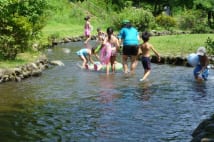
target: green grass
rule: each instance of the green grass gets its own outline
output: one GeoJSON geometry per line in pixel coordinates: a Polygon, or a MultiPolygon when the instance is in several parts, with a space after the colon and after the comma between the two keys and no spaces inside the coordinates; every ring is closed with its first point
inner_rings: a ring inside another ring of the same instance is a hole
{"type": "Polygon", "coordinates": [[[37,60],[38,58],[41,54],[40,52],[24,52],[26,53],[21,53],[17,55],[16,60],[8,60],[4,61],[0,60],[0,68],[9,68],[18,67],[31,62],[35,62],[36,58],[37,60]]]}
{"type": "Polygon", "coordinates": [[[198,47],[203,46],[205,47],[206,44],[205,43],[208,37],[214,39],[214,34],[184,34],[182,35],[177,35],[159,36],[155,36],[151,37],[150,42],[159,53],[163,56],[186,56],[190,53],[195,53],[198,47]]]}

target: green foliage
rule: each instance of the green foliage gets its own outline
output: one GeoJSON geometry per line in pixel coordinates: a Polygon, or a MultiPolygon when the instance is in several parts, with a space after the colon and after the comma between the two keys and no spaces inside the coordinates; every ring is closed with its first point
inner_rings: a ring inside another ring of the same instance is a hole
{"type": "Polygon", "coordinates": [[[203,23],[197,23],[192,29],[192,33],[207,33],[211,32],[211,28],[207,25],[209,24],[203,23]]]}
{"type": "Polygon", "coordinates": [[[45,11],[47,4],[45,0],[27,0],[23,1],[17,0],[9,0],[5,1],[0,1],[0,18],[1,16],[0,23],[1,27],[0,28],[0,54],[3,60],[4,59],[10,59],[12,60],[16,58],[17,53],[22,52],[26,50],[30,47],[30,41],[36,38],[43,27],[44,27],[45,23],[45,11]]]}
{"type": "Polygon", "coordinates": [[[49,19],[48,23],[52,24],[59,23],[76,23],[80,22],[79,17],[82,17],[83,13],[84,10],[79,7],[78,2],[75,6],[72,2],[70,4],[68,0],[60,0],[62,1],[56,0],[47,0],[49,8],[48,9],[49,15],[49,19]],[[74,19],[75,17],[75,21],[74,19]]]}
{"type": "Polygon", "coordinates": [[[201,10],[186,10],[181,14],[180,15],[178,19],[179,23],[179,28],[183,30],[189,30],[193,32],[194,33],[207,33],[211,31],[211,28],[209,26],[207,20],[203,17],[206,17],[206,13],[201,10]]]}
{"type": "Polygon", "coordinates": [[[194,28],[197,22],[197,20],[199,17],[198,15],[200,14],[199,11],[192,11],[186,10],[182,13],[180,13],[180,15],[178,19],[180,20],[178,20],[179,22],[179,28],[181,28],[183,30],[189,30],[193,28],[193,26],[194,28]]]}
{"type": "Polygon", "coordinates": [[[214,55],[214,39],[212,39],[209,37],[208,37],[205,43],[206,43],[206,48],[208,52],[208,54],[213,55],[214,55]]]}
{"type": "Polygon", "coordinates": [[[165,14],[162,14],[158,16],[157,15],[156,20],[157,24],[161,26],[162,27],[163,27],[168,30],[172,27],[175,27],[176,26],[176,22],[174,18],[165,14]]]}
{"type": "Polygon", "coordinates": [[[151,12],[146,11],[142,9],[138,9],[133,7],[128,7],[130,8],[126,8],[118,14],[115,14],[113,19],[112,17],[113,23],[114,26],[115,24],[116,29],[120,29],[122,24],[122,21],[125,19],[127,19],[131,21],[132,25],[138,28],[138,30],[145,31],[143,30],[148,30],[154,27],[155,25],[155,19],[152,14],[151,12]]]}

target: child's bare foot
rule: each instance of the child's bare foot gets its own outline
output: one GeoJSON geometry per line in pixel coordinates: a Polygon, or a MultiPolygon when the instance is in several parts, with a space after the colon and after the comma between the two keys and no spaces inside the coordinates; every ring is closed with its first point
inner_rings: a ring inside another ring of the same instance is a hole
{"type": "Polygon", "coordinates": [[[96,65],[97,67],[97,71],[101,70],[102,66],[103,65],[96,65]]]}
{"type": "Polygon", "coordinates": [[[89,67],[87,63],[85,66],[85,70],[86,68],[88,71],[89,67]]]}
{"type": "Polygon", "coordinates": [[[97,64],[94,64],[94,70],[97,71],[98,67],[97,68],[97,64]]]}
{"type": "Polygon", "coordinates": [[[140,82],[143,82],[145,80],[143,79],[139,79],[140,82]]]}

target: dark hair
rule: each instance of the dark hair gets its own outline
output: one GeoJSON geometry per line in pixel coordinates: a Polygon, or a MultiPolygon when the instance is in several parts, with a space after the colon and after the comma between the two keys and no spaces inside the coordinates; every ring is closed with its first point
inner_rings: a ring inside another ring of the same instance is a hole
{"type": "Polygon", "coordinates": [[[148,41],[151,35],[149,32],[146,31],[142,33],[142,38],[144,42],[148,41]]]}
{"type": "Polygon", "coordinates": [[[112,33],[113,35],[113,28],[109,27],[108,26],[106,33],[107,31],[108,39],[109,41],[111,38],[112,33]]]}
{"type": "Polygon", "coordinates": [[[95,52],[96,47],[95,47],[91,48],[91,50],[92,54],[96,53],[95,52]]]}
{"type": "Polygon", "coordinates": [[[132,25],[129,21],[127,24],[126,22],[126,27],[129,28],[133,27],[132,26],[132,25]]]}
{"type": "Polygon", "coordinates": [[[129,21],[124,23],[123,23],[122,27],[131,28],[132,26],[131,22],[129,21]]]}
{"type": "Polygon", "coordinates": [[[101,31],[101,28],[97,28],[97,31],[101,31]]]}
{"type": "Polygon", "coordinates": [[[87,16],[83,19],[86,20],[90,19],[90,16],[87,16]]]}

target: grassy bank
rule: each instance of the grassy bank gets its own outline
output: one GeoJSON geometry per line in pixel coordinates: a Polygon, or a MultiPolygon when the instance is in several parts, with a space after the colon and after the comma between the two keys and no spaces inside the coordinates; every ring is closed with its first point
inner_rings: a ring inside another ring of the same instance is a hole
{"type": "Polygon", "coordinates": [[[34,52],[30,51],[32,52],[27,52],[18,54],[16,60],[11,60],[13,61],[9,60],[3,61],[0,60],[0,68],[10,68],[17,67],[21,66],[30,62],[34,62],[41,54],[40,52],[34,52]]]}
{"type": "Polygon", "coordinates": [[[214,34],[185,34],[181,35],[175,35],[163,36],[159,36],[151,37],[151,39],[150,41],[156,49],[161,55],[182,56],[186,56],[190,53],[192,53],[196,52],[197,48],[201,46],[205,46],[206,45],[205,43],[208,37],[214,39],[214,34]]]}

